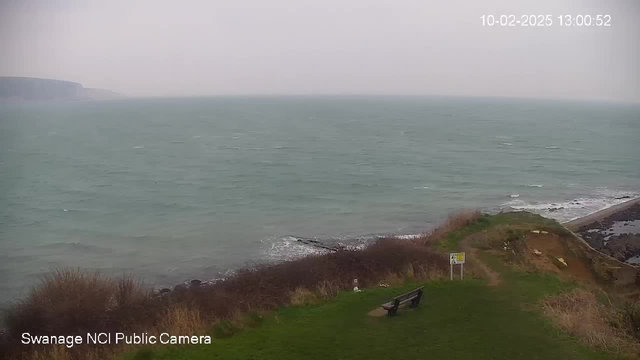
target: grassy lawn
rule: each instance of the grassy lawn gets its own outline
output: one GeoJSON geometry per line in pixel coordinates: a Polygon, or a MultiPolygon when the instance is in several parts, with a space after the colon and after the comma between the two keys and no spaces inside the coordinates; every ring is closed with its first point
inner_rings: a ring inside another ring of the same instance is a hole
{"type": "Polygon", "coordinates": [[[257,327],[243,330],[228,338],[213,339],[213,345],[198,345],[169,348],[159,347],[127,357],[127,359],[370,359],[561,359],[612,359],[611,355],[591,351],[555,329],[534,310],[527,310],[527,304],[531,304],[547,293],[555,293],[573,287],[552,277],[536,275],[511,274],[509,286],[490,288],[479,280],[425,283],[426,296],[418,309],[400,311],[396,318],[367,316],[367,312],[395,295],[411,289],[414,285],[408,285],[401,288],[367,290],[360,293],[344,293],[334,300],[322,305],[283,309],[267,318],[257,327]]]}
{"type": "MultiPolygon", "coordinates": [[[[519,272],[486,253],[480,252],[481,260],[500,273],[503,279],[501,286],[488,287],[484,281],[476,279],[430,282],[425,284],[425,298],[418,309],[401,309],[397,317],[369,317],[367,313],[397,295],[414,288],[419,284],[409,284],[401,287],[366,289],[362,293],[343,292],[335,299],[319,305],[284,308],[268,316],[256,326],[238,331],[231,337],[216,337],[211,345],[158,346],[127,355],[126,360],[154,359],[275,359],[279,360],[320,359],[534,359],[615,359],[615,355],[590,350],[574,339],[554,328],[539,312],[537,304],[544,296],[556,294],[573,289],[577,285],[547,274],[519,272]]],[[[562,230],[557,223],[532,214],[522,213],[509,213],[485,217],[462,229],[455,231],[439,244],[442,250],[455,250],[462,239],[471,234],[497,225],[517,223],[526,227],[562,230]]]]}

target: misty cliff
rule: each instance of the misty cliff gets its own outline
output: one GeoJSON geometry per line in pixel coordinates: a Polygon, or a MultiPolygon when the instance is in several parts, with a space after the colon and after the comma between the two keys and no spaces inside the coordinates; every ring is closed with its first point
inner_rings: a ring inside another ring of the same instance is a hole
{"type": "Polygon", "coordinates": [[[67,81],[47,79],[20,77],[0,77],[0,100],[5,101],[66,101],[89,100],[108,99],[122,97],[122,95],[112,91],[101,89],[84,88],[81,84],[67,81]]]}

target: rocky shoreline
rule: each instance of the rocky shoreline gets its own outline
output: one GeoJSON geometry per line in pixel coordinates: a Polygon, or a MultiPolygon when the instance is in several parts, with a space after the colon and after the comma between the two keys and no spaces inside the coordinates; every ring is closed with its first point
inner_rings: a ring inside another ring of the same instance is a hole
{"type": "MultiPolygon", "coordinates": [[[[207,280],[202,280],[198,279],[188,280],[173,287],[174,288],[164,287],[154,289],[153,295],[162,297],[167,296],[172,293],[184,293],[188,291],[198,291],[202,289],[210,287],[221,281],[225,281],[225,278],[217,278],[219,279],[207,280]]],[[[296,238],[296,241],[304,244],[310,246],[329,251],[338,251],[345,248],[345,247],[339,244],[335,245],[328,244],[318,240],[307,238],[296,238]]]]}
{"type": "Polygon", "coordinates": [[[629,206],[624,207],[612,214],[607,214],[607,216],[586,224],[582,224],[575,231],[594,248],[621,261],[624,261],[635,264],[640,258],[640,203],[636,201],[629,206]]]}
{"type": "MultiPolygon", "coordinates": [[[[640,199],[632,199],[627,202],[614,206],[564,224],[568,228],[580,235],[591,247],[605,254],[613,257],[621,261],[640,265],[640,199]]],[[[198,291],[208,288],[221,281],[225,281],[225,277],[211,280],[202,280],[198,279],[188,280],[173,287],[165,287],[153,289],[155,296],[167,296],[172,293],[181,293],[191,291],[198,291]]],[[[342,245],[334,245],[314,239],[296,237],[296,241],[306,245],[329,251],[338,251],[342,245]]]]}

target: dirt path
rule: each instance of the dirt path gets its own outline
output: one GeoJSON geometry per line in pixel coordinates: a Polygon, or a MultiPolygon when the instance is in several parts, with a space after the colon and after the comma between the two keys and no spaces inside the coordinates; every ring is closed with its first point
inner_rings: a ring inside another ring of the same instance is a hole
{"type": "Polygon", "coordinates": [[[489,280],[488,286],[498,286],[502,282],[502,278],[499,273],[494,271],[488,266],[483,262],[482,262],[478,256],[479,250],[475,248],[471,245],[472,238],[472,234],[460,242],[460,249],[466,253],[467,262],[475,269],[478,269],[483,275],[483,276],[489,280]]]}

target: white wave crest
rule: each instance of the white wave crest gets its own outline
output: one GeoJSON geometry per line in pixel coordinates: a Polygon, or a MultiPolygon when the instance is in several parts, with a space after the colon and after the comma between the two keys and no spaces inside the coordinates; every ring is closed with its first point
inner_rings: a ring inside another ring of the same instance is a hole
{"type": "Polygon", "coordinates": [[[286,236],[282,237],[271,237],[260,241],[271,245],[264,252],[265,258],[272,261],[279,261],[292,260],[311,255],[315,255],[328,253],[329,250],[308,245],[298,241],[298,238],[293,236],[286,236]]]}
{"type": "Polygon", "coordinates": [[[595,192],[593,196],[587,197],[580,197],[569,200],[564,200],[557,202],[528,202],[521,199],[510,200],[502,205],[514,210],[524,210],[534,212],[546,217],[552,218],[561,222],[570,221],[590,214],[617,204],[630,200],[630,199],[640,197],[640,193],[624,191],[617,191],[603,190],[595,192]]]}
{"type": "Polygon", "coordinates": [[[425,235],[423,234],[409,234],[405,235],[398,235],[394,236],[394,238],[404,240],[410,240],[419,238],[425,235]]]}
{"type": "MultiPolygon", "coordinates": [[[[264,258],[270,261],[280,261],[293,260],[307,256],[325,254],[331,252],[330,250],[315,246],[299,241],[302,239],[295,236],[282,236],[280,237],[274,236],[259,240],[264,246],[263,252],[264,258]]],[[[320,244],[330,245],[336,245],[345,249],[352,250],[361,250],[371,243],[379,239],[390,237],[401,240],[410,240],[420,238],[424,234],[402,234],[400,235],[371,235],[355,237],[332,238],[324,240],[318,240],[320,244]]]]}

